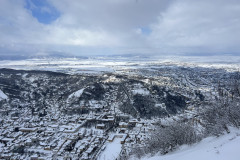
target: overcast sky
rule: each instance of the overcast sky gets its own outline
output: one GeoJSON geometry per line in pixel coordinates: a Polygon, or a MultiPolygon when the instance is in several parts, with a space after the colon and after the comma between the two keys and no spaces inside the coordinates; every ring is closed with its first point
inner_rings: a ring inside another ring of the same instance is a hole
{"type": "Polygon", "coordinates": [[[0,0],[0,54],[45,54],[55,52],[87,56],[88,55],[121,54],[144,54],[173,55],[216,55],[227,54],[240,55],[240,0],[0,0]]]}

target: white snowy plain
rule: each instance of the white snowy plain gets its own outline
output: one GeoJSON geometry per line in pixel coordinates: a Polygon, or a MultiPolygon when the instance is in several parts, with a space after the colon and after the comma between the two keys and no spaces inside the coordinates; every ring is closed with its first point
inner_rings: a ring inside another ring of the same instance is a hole
{"type": "MultiPolygon", "coordinates": [[[[187,145],[180,147],[177,151],[170,153],[166,155],[157,155],[153,157],[149,157],[147,156],[141,159],[144,160],[194,160],[239,160],[240,158],[240,130],[238,129],[231,129],[231,133],[218,137],[209,137],[204,139],[200,142],[191,146],[185,146],[187,145]]],[[[132,158],[132,160],[136,159],[132,158]]]]}

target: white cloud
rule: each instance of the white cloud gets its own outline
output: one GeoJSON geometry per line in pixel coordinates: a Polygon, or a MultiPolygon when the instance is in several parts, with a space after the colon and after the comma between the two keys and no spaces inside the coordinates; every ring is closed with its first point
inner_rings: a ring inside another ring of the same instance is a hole
{"type": "Polygon", "coordinates": [[[93,31],[95,30],[89,30],[73,28],[70,29],[66,27],[60,27],[56,25],[49,27],[49,34],[46,39],[46,43],[50,44],[61,45],[70,45],[89,46],[107,46],[111,45],[113,46],[118,45],[118,39],[109,34],[104,31],[99,30],[93,31]]]}
{"type": "MultiPolygon", "coordinates": [[[[240,40],[240,1],[236,0],[203,0],[199,1],[185,0],[105,0],[98,1],[94,0],[49,0],[50,3],[61,13],[57,20],[47,25],[39,23],[25,7],[25,0],[20,0],[16,1],[12,0],[0,0],[0,52],[6,51],[23,52],[37,52],[58,50],[78,54],[83,54],[89,52],[98,54],[106,52],[111,53],[199,53],[224,53],[228,52],[237,54],[240,50],[238,43],[240,40]],[[148,34],[143,34],[143,27],[151,30],[148,34]]],[[[52,12],[47,8],[42,8],[43,12],[52,12]]]]}
{"type": "Polygon", "coordinates": [[[177,49],[172,51],[189,52],[196,52],[216,52],[223,53],[240,51],[239,43],[240,41],[240,17],[237,15],[240,15],[240,2],[233,0],[226,1],[222,0],[215,0],[211,1],[205,0],[197,1],[183,0],[179,0],[170,6],[167,11],[161,14],[159,18],[158,22],[152,25],[152,33],[150,39],[149,37],[150,42],[153,42],[154,46],[169,48],[175,48],[177,49]]]}

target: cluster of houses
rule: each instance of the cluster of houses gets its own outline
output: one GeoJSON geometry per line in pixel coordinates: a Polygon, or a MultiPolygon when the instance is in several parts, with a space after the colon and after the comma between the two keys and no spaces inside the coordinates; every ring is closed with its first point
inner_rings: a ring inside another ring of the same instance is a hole
{"type": "Polygon", "coordinates": [[[90,159],[96,159],[104,150],[107,144],[113,142],[115,138],[120,138],[121,145],[130,147],[136,142],[140,143],[146,136],[148,131],[152,130],[154,128],[150,121],[146,121],[146,122],[135,119],[121,113],[117,113],[117,114],[110,110],[104,110],[99,113],[84,114],[79,116],[72,116],[66,115],[62,118],[61,114],[57,115],[46,116],[40,120],[36,118],[37,115],[32,114],[25,117],[16,117],[6,116],[0,119],[0,159],[29,159],[33,160],[50,159],[81,159],[85,160],[90,159]]]}

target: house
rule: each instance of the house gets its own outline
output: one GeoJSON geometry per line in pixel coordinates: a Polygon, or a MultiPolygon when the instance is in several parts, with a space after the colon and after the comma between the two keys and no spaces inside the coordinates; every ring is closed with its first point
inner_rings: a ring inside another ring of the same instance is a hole
{"type": "Polygon", "coordinates": [[[127,128],[128,127],[128,123],[122,122],[120,122],[119,125],[120,128],[127,128]]]}
{"type": "Polygon", "coordinates": [[[52,149],[51,146],[48,145],[44,147],[44,150],[51,150],[52,149]]]}
{"type": "Polygon", "coordinates": [[[88,154],[89,157],[96,149],[96,146],[92,145],[84,152],[88,154]]]}
{"type": "Polygon", "coordinates": [[[125,134],[122,136],[120,143],[121,141],[121,144],[124,144],[128,136],[129,135],[125,134]]]}
{"type": "Polygon", "coordinates": [[[15,139],[13,138],[2,138],[1,140],[0,138],[0,142],[6,142],[4,143],[8,142],[11,142],[15,139]]]}
{"type": "Polygon", "coordinates": [[[121,138],[120,143],[123,144],[125,143],[125,141],[128,136],[127,134],[117,134],[109,136],[108,141],[110,142],[114,142],[112,141],[116,138],[121,138]]]}
{"type": "Polygon", "coordinates": [[[27,132],[28,133],[37,131],[37,128],[20,128],[19,131],[23,132],[27,132]]]}
{"type": "Polygon", "coordinates": [[[38,160],[38,155],[34,154],[36,155],[31,156],[30,159],[31,160],[38,160]]]}
{"type": "Polygon", "coordinates": [[[32,140],[31,139],[27,139],[25,142],[25,145],[30,146],[32,144],[32,140]]]}
{"type": "Polygon", "coordinates": [[[11,154],[7,153],[8,154],[4,154],[0,155],[0,158],[3,159],[10,159],[12,157],[11,154]]]}
{"type": "Polygon", "coordinates": [[[110,135],[108,138],[109,143],[110,142],[114,142],[113,141],[115,137],[115,135],[110,135]]]}
{"type": "Polygon", "coordinates": [[[96,127],[98,129],[104,129],[105,128],[105,124],[97,124],[96,127]]]}
{"type": "Polygon", "coordinates": [[[138,124],[138,120],[136,119],[133,119],[129,120],[128,124],[129,122],[129,126],[134,126],[132,127],[136,126],[137,122],[138,124]]]}

